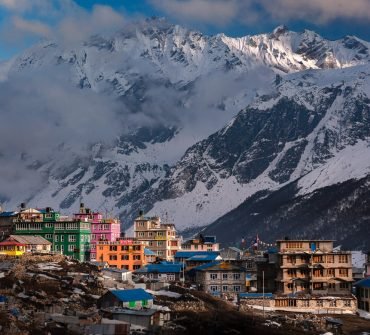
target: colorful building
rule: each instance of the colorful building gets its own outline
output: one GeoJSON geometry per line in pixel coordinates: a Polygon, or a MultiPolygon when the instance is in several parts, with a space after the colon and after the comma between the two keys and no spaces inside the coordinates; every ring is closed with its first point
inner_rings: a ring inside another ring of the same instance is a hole
{"type": "Polygon", "coordinates": [[[219,243],[216,242],[216,236],[204,236],[200,233],[199,236],[188,240],[182,244],[182,248],[183,250],[194,251],[219,251],[219,243]]]}
{"type": "Polygon", "coordinates": [[[51,209],[47,210],[38,210],[30,208],[20,211],[15,220],[14,235],[38,235],[53,243],[52,248],[54,252],[57,252],[81,261],[89,260],[91,231],[90,222],[87,222],[79,220],[70,220],[62,218],[55,212],[51,209]],[[47,217],[46,214],[51,214],[53,217],[47,217]],[[58,218],[60,218],[56,221],[52,221],[58,218]]]}
{"type": "Polygon", "coordinates": [[[158,258],[164,259],[168,261],[173,261],[175,255],[177,251],[181,249],[181,239],[177,236],[177,232],[174,224],[170,223],[161,223],[160,217],[145,217],[141,215],[134,221],[134,230],[135,236],[138,240],[142,241],[155,253],[158,258]]]}
{"type": "Polygon", "coordinates": [[[121,238],[115,242],[103,241],[98,241],[96,245],[96,260],[100,262],[107,262],[110,267],[114,267],[120,269],[124,269],[132,271],[138,269],[146,264],[146,260],[144,252],[145,243],[134,238],[121,238]]]}
{"type": "Polygon", "coordinates": [[[7,241],[0,242],[0,255],[15,256],[22,256],[26,251],[26,246],[25,244],[14,241],[9,241],[5,240],[7,241]]]}
{"type": "Polygon", "coordinates": [[[111,219],[103,218],[102,214],[98,212],[94,212],[90,209],[85,207],[83,203],[81,203],[79,213],[74,214],[74,218],[81,221],[86,222],[90,222],[91,226],[91,235],[90,258],[92,261],[96,260],[96,246],[99,241],[104,241],[113,242],[120,238],[121,235],[120,222],[118,219],[111,219]]]}
{"type": "Polygon", "coordinates": [[[17,216],[19,212],[11,211],[1,211],[0,214],[0,241],[6,239],[9,235],[13,233],[14,225],[14,220],[17,216]]]}
{"type": "Polygon", "coordinates": [[[335,251],[333,248],[333,240],[277,240],[279,263],[279,270],[276,280],[278,284],[278,291],[285,294],[298,293],[306,293],[328,295],[347,295],[351,294],[352,274],[352,263],[351,252],[345,251],[335,251]]]}

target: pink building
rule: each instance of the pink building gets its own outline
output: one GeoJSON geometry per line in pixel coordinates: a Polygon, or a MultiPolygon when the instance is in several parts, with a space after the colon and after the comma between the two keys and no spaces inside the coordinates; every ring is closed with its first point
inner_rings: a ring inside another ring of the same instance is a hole
{"type": "Polygon", "coordinates": [[[118,219],[104,218],[102,214],[98,212],[92,212],[89,208],[85,208],[83,203],[80,203],[80,213],[74,214],[74,218],[83,221],[89,221],[91,224],[91,239],[90,256],[90,260],[95,261],[96,259],[96,246],[97,242],[102,241],[114,242],[120,238],[121,231],[120,226],[120,222],[118,219]]]}

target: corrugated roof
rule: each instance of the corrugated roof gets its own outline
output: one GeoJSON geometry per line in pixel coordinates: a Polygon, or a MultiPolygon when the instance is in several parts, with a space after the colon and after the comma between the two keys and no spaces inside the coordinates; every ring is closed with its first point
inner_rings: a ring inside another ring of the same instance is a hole
{"type": "MultiPolygon", "coordinates": [[[[199,271],[206,271],[204,270],[211,271],[236,271],[245,272],[245,269],[241,267],[237,266],[227,262],[215,262],[213,265],[206,267],[201,266],[196,268],[194,268],[194,270],[199,271]]],[[[208,264],[213,264],[211,263],[210,263],[208,264]]]]}
{"type": "Polygon", "coordinates": [[[0,217],[9,217],[14,216],[18,214],[18,212],[10,211],[6,211],[8,212],[2,212],[0,213],[0,217]]]}
{"type": "Polygon", "coordinates": [[[149,256],[155,256],[156,254],[151,250],[147,248],[145,248],[144,251],[144,255],[149,256]]]}
{"type": "Polygon", "coordinates": [[[154,264],[149,264],[135,271],[135,273],[180,273],[182,270],[182,263],[172,263],[162,262],[164,263],[154,264]]]}
{"type": "Polygon", "coordinates": [[[275,296],[271,293],[240,293],[239,296],[240,298],[247,299],[262,299],[264,297],[266,299],[271,299],[275,296]]]}
{"type": "Polygon", "coordinates": [[[119,290],[111,290],[110,292],[117,297],[120,301],[125,302],[135,301],[144,300],[149,300],[153,299],[153,296],[149,293],[147,292],[143,289],[139,288],[139,289],[119,290]]]}
{"type": "Polygon", "coordinates": [[[23,243],[29,245],[49,245],[53,244],[41,236],[37,235],[10,235],[10,239],[11,238],[20,243],[23,243]]]}
{"type": "Polygon", "coordinates": [[[195,255],[187,259],[187,261],[212,261],[216,260],[219,255],[215,254],[210,254],[212,255],[195,255]]]}
{"type": "Polygon", "coordinates": [[[204,236],[203,239],[204,237],[204,242],[207,243],[216,243],[216,236],[204,236]]]}
{"type": "Polygon", "coordinates": [[[217,255],[221,254],[217,251],[177,251],[174,257],[177,258],[187,258],[185,259],[192,257],[196,255],[210,255],[215,254],[217,255]]]}
{"type": "Polygon", "coordinates": [[[370,288],[370,277],[363,279],[358,282],[354,284],[354,286],[364,288],[370,288]]]}

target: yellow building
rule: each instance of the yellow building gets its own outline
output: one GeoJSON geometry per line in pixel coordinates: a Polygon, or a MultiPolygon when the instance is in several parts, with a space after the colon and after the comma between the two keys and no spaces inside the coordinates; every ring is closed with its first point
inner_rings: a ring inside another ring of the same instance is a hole
{"type": "Polygon", "coordinates": [[[26,245],[25,244],[14,241],[3,241],[5,242],[0,242],[0,255],[15,256],[21,256],[25,253],[26,249],[26,245]]]}
{"type": "Polygon", "coordinates": [[[177,251],[181,249],[181,239],[177,236],[177,232],[174,224],[170,223],[161,223],[160,217],[145,217],[141,215],[134,221],[134,226],[135,238],[141,241],[145,242],[146,246],[155,253],[157,257],[170,261],[174,261],[174,256],[177,251]]]}

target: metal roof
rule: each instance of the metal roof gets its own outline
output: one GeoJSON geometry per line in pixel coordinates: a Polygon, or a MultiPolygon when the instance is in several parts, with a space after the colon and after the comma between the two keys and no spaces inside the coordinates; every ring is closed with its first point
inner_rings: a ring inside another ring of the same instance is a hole
{"type": "Polygon", "coordinates": [[[18,214],[18,212],[10,211],[6,211],[8,212],[2,212],[0,213],[0,217],[10,217],[14,216],[18,214]]]}
{"type": "Polygon", "coordinates": [[[210,255],[215,254],[217,255],[221,254],[217,251],[177,251],[174,257],[177,258],[187,258],[185,259],[192,257],[196,255],[210,255]]]}
{"type": "Polygon", "coordinates": [[[162,263],[158,264],[149,264],[135,271],[137,273],[180,273],[182,270],[182,264],[180,263],[162,263]]]}
{"type": "Polygon", "coordinates": [[[145,289],[137,288],[139,289],[119,290],[111,290],[110,292],[121,301],[124,302],[136,301],[143,300],[152,300],[153,296],[149,293],[144,290],[145,289]]]}
{"type": "Polygon", "coordinates": [[[221,262],[217,261],[219,262],[214,262],[208,263],[192,269],[192,270],[199,271],[236,271],[245,272],[245,269],[241,267],[237,266],[227,262],[221,262]]]}
{"type": "Polygon", "coordinates": [[[41,236],[37,235],[10,235],[10,238],[20,243],[23,243],[29,245],[50,245],[53,244],[41,236]]]}
{"type": "Polygon", "coordinates": [[[151,250],[147,248],[144,248],[144,255],[147,256],[155,256],[156,254],[151,250]]]}
{"type": "Polygon", "coordinates": [[[211,254],[209,255],[195,255],[189,258],[187,258],[187,261],[214,261],[220,256],[216,254],[211,254]]]}
{"type": "Polygon", "coordinates": [[[370,288],[370,277],[366,278],[365,278],[355,283],[354,286],[364,288],[370,288]]]}

